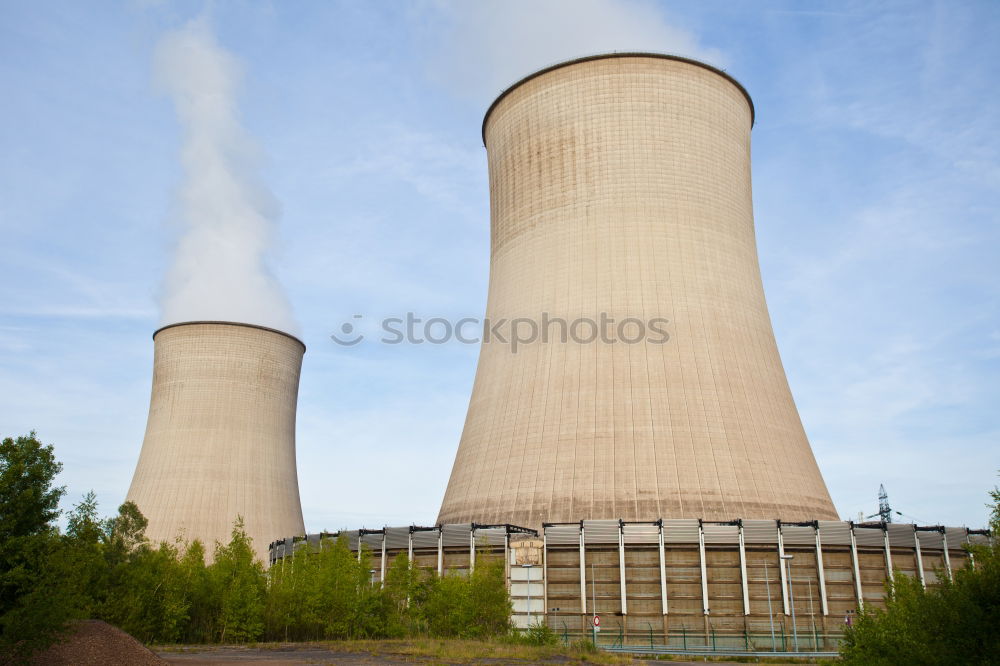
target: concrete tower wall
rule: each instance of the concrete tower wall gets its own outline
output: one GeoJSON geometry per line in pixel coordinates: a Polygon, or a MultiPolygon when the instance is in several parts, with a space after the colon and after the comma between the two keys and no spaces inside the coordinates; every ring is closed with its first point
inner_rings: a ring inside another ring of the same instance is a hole
{"type": "Polygon", "coordinates": [[[266,563],[268,543],[283,535],[304,533],[298,489],[295,456],[295,418],[300,369],[305,346],[298,340],[278,331],[242,324],[199,322],[164,327],[155,334],[154,371],[149,416],[141,454],[128,495],[149,520],[147,535],[152,541],[200,538],[211,555],[215,541],[228,542],[236,516],[242,516],[258,556],[266,563]]]}
{"type": "Polygon", "coordinates": [[[551,68],[520,82],[498,99],[483,122],[491,191],[491,265],[487,318],[601,318],[667,319],[668,343],[538,342],[512,351],[507,344],[483,344],[464,431],[438,521],[529,525],[581,519],[731,518],[836,519],[836,513],[806,438],[783,371],[766,306],[756,252],[751,199],[750,143],[753,109],[747,93],[730,77],[699,63],[656,55],[630,54],[580,60],[551,68]]]}

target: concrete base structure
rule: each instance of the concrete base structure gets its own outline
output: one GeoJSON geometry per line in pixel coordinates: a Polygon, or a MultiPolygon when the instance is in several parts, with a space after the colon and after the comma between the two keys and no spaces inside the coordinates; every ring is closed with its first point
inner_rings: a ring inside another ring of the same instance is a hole
{"type": "MultiPolygon", "coordinates": [[[[964,544],[989,543],[989,532],[947,527],[829,521],[790,523],[765,520],[718,522],[676,519],[650,522],[590,521],[545,526],[540,532],[510,526],[448,525],[345,532],[350,548],[370,550],[374,583],[384,578],[387,565],[398,553],[408,553],[417,566],[441,573],[466,572],[484,558],[504,558],[517,627],[542,620],[567,640],[591,635],[594,613],[602,617],[599,645],[668,646],[677,649],[784,651],[832,651],[848,617],[867,605],[884,606],[884,582],[894,571],[917,577],[929,587],[970,561],[964,544]]],[[[292,538],[271,543],[270,555],[273,566],[298,547],[320,548],[323,540],[337,538],[337,533],[292,538]]]]}
{"type": "Polygon", "coordinates": [[[279,535],[304,532],[297,481],[295,454],[295,420],[300,368],[305,347],[299,340],[282,332],[251,325],[220,322],[194,322],[164,327],[154,334],[155,352],[151,401],[144,442],[127,499],[135,502],[148,520],[147,536],[152,542],[201,539],[211,559],[216,542],[228,543],[235,521],[241,516],[259,558],[266,563],[268,543],[279,535]]]}

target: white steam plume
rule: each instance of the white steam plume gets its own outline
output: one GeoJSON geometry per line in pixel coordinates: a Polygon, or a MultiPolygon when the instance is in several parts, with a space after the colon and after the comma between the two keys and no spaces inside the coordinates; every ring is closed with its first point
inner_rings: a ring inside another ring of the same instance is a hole
{"type": "Polygon", "coordinates": [[[181,158],[184,174],[177,196],[177,212],[182,230],[161,294],[162,324],[200,320],[218,320],[257,324],[295,333],[297,329],[287,298],[266,267],[279,209],[278,203],[260,181],[258,173],[259,156],[257,148],[240,123],[235,102],[242,72],[236,59],[217,44],[207,21],[203,17],[163,36],[156,48],[154,66],[156,83],[172,98],[183,133],[181,158]]]}
{"type": "Polygon", "coordinates": [[[480,104],[487,104],[502,90],[528,74],[558,62],[583,56],[616,51],[648,51],[692,57],[720,67],[722,58],[718,51],[701,46],[694,35],[668,23],[661,6],[638,0],[480,0],[476,2],[448,2],[437,5],[453,23],[452,38],[444,43],[433,70],[437,74],[444,74],[448,83],[480,104]]]}

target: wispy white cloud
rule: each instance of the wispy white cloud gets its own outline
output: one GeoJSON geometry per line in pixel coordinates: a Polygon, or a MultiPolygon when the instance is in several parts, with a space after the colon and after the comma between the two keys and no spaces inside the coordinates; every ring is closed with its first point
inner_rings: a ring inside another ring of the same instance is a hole
{"type": "Polygon", "coordinates": [[[409,187],[426,200],[429,207],[452,209],[468,215],[470,211],[469,190],[483,190],[482,177],[485,166],[485,154],[480,146],[455,142],[451,136],[442,136],[398,123],[369,128],[363,141],[364,152],[346,158],[344,162],[333,166],[326,176],[334,180],[362,177],[369,178],[374,174],[379,174],[380,178],[394,179],[409,187]]]}

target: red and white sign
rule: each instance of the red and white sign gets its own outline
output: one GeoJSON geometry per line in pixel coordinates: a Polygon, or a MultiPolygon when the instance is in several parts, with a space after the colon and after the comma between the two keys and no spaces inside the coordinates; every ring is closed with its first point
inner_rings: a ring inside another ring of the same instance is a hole
{"type": "Polygon", "coordinates": [[[596,614],[593,618],[593,626],[599,628],[600,626],[600,616],[596,614]]]}

